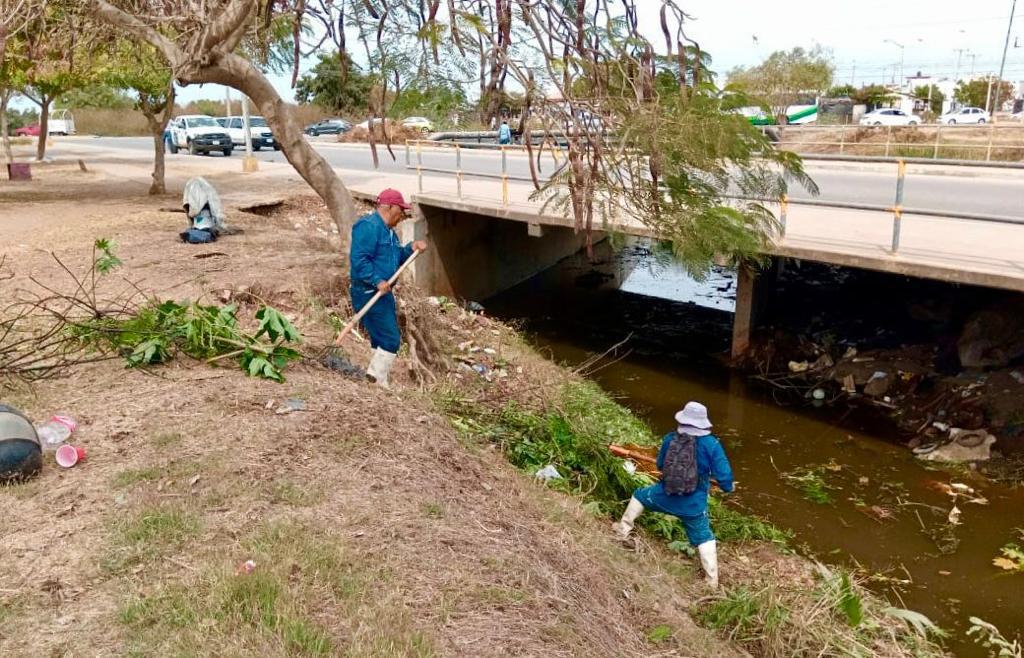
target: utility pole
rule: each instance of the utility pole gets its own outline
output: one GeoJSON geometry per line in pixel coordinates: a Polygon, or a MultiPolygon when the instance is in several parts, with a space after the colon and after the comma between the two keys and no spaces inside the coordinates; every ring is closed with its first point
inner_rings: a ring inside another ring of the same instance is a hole
{"type": "Polygon", "coordinates": [[[856,60],[853,60],[850,83],[851,86],[855,86],[856,63],[856,60]]]}
{"type": "Polygon", "coordinates": [[[243,172],[253,172],[258,170],[258,160],[252,154],[252,139],[250,129],[250,117],[248,97],[242,92],[241,101],[243,116],[243,141],[245,149],[245,156],[243,160],[243,172]]]}
{"type": "Polygon", "coordinates": [[[995,122],[999,104],[1001,87],[1003,78],[1007,54],[1013,23],[1017,0],[1012,0],[1011,9],[1008,22],[1008,26],[1002,56],[997,83],[994,106],[993,105],[992,120],[995,122]]]}
{"type": "Polygon", "coordinates": [[[230,89],[229,87],[225,87],[225,116],[231,116],[231,100],[230,89]]]}
{"type": "Polygon", "coordinates": [[[988,76],[988,81],[985,106],[984,110],[991,112],[994,120],[994,113],[990,108],[991,95],[993,82],[992,79],[992,75],[991,72],[988,76]]]}
{"type": "Polygon", "coordinates": [[[970,78],[973,79],[975,72],[975,65],[977,54],[975,53],[969,53],[969,57],[971,58],[970,78]]]}

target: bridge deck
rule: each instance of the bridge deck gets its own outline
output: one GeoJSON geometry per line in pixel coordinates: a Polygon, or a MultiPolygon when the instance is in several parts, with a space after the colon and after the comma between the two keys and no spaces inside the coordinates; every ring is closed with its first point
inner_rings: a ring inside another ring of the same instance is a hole
{"type": "MultiPolygon", "coordinates": [[[[791,204],[788,211],[785,237],[777,238],[767,251],[776,255],[953,282],[1024,291],[1024,224],[1007,224],[911,215],[903,216],[899,250],[894,254],[891,249],[893,224],[891,213],[797,205],[791,204]]],[[[453,192],[425,191],[414,196],[420,204],[532,224],[573,227],[572,219],[554,212],[541,212],[542,204],[516,200],[502,206],[499,190],[497,196],[469,195],[460,198],[453,192]]],[[[650,229],[637,221],[616,225],[612,229],[630,235],[653,237],[650,229]]],[[[509,194],[512,199],[526,198],[524,191],[516,189],[509,194]]]]}

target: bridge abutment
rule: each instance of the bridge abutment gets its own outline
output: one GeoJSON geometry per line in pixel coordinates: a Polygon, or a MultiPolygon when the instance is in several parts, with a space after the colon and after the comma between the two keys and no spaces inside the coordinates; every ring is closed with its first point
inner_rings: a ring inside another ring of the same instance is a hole
{"type": "MultiPolygon", "coordinates": [[[[419,203],[415,207],[415,220],[402,224],[402,240],[426,240],[431,248],[413,264],[413,277],[418,286],[433,294],[480,301],[508,289],[551,267],[564,258],[579,252],[585,245],[586,236],[567,227],[545,226],[539,231],[523,222],[502,219],[419,203]]],[[[598,232],[594,237],[595,242],[605,238],[598,232]]]]}

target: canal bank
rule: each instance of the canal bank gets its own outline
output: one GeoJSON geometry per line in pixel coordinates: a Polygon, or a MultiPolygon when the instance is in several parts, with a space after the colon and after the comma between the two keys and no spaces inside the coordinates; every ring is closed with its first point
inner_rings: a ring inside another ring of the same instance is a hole
{"type": "Polygon", "coordinates": [[[970,615],[981,617],[1012,633],[1022,625],[1016,597],[1020,576],[1003,572],[991,565],[1003,546],[1015,540],[1024,492],[991,482],[970,471],[941,469],[922,462],[899,444],[902,437],[877,414],[866,414],[845,404],[814,406],[779,395],[769,386],[752,386],[724,366],[718,356],[729,349],[731,315],[726,309],[730,286],[727,276],[699,284],[686,279],[667,262],[634,250],[634,282],[622,286],[677,299],[672,300],[625,292],[610,284],[588,263],[577,257],[487,302],[488,311],[521,327],[541,351],[557,361],[576,364],[628,338],[627,343],[590,376],[655,427],[666,429],[663,422],[685,399],[702,399],[713,411],[742,486],[738,504],[795,533],[796,543],[821,559],[859,569],[891,602],[924,612],[953,633],[952,645],[959,655],[985,655],[964,637],[970,615]],[[678,300],[719,298],[718,302],[701,305],[678,300]],[[957,497],[955,484],[970,488],[975,494],[957,497]]]}

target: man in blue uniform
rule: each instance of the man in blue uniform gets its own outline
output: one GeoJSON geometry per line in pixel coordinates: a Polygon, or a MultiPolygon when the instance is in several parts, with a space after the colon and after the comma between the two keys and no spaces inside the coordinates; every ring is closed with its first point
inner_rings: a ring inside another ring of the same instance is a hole
{"type": "Polygon", "coordinates": [[[675,416],[678,428],[665,436],[657,460],[657,467],[662,473],[662,481],[634,492],[620,521],[612,525],[619,539],[626,540],[633,528],[636,519],[646,508],[678,517],[682,522],[690,544],[696,548],[709,585],[715,589],[718,585],[717,545],[715,537],[711,530],[708,515],[708,494],[712,478],[724,492],[729,493],[734,489],[732,470],[720,442],[711,432],[712,425],[705,406],[697,402],[689,402],[675,416]],[[687,471],[690,476],[689,486],[679,487],[672,476],[680,476],[682,481],[686,481],[687,471]]]}
{"type": "Polygon", "coordinates": [[[360,218],[353,226],[350,256],[351,296],[353,308],[357,312],[379,291],[385,293],[362,319],[362,324],[370,339],[373,355],[366,372],[369,379],[387,389],[389,374],[400,345],[400,336],[395,298],[388,281],[413,252],[426,250],[427,244],[420,240],[402,246],[394,229],[406,216],[410,206],[399,191],[385,188],[378,196],[375,211],[360,218]]]}

